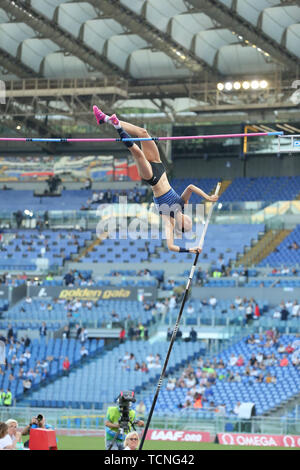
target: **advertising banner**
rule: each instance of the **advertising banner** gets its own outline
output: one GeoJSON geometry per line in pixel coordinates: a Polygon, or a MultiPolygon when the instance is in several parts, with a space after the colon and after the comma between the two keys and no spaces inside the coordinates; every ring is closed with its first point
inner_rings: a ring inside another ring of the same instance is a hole
{"type": "Polygon", "coordinates": [[[3,300],[7,300],[9,296],[9,288],[6,286],[4,286],[0,285],[0,301],[1,299],[3,300]]]}
{"type": "Polygon", "coordinates": [[[113,300],[137,300],[141,302],[154,301],[156,300],[157,289],[154,287],[146,287],[142,288],[132,287],[119,287],[115,286],[93,287],[67,287],[47,286],[43,287],[29,286],[29,296],[33,298],[52,298],[69,300],[71,301],[77,299],[84,301],[113,300]]]}
{"type": "Polygon", "coordinates": [[[146,439],[149,440],[171,441],[186,442],[210,442],[211,440],[209,432],[191,431],[169,430],[150,430],[147,432],[146,439]]]}
{"type": "Polygon", "coordinates": [[[275,435],[255,434],[233,433],[218,433],[217,436],[219,444],[226,445],[256,446],[265,447],[300,447],[300,436],[290,435],[275,435]]]}
{"type": "Polygon", "coordinates": [[[22,285],[15,287],[12,288],[11,295],[11,306],[15,305],[17,302],[26,297],[27,288],[26,284],[22,284],[22,285]]]}

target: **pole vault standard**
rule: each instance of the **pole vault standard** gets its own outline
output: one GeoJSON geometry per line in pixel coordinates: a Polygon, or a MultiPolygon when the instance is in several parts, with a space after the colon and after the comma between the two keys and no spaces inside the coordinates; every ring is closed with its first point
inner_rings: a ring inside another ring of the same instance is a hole
{"type": "Polygon", "coordinates": [[[110,142],[121,142],[132,141],[136,142],[143,141],[152,141],[181,140],[206,139],[231,138],[253,137],[266,136],[280,136],[284,134],[283,130],[278,132],[247,133],[235,134],[204,135],[188,136],[170,136],[160,137],[138,138],[126,138],[122,139],[118,138],[52,138],[19,138],[15,137],[11,138],[4,137],[0,138],[0,142],[2,141],[13,142],[38,142],[61,143],[77,143],[110,142]]]}
{"type": "MultiPolygon", "coordinates": [[[[139,450],[143,450],[142,449],[151,420],[160,390],[165,374],[171,352],[175,341],[181,318],[188,295],[191,282],[192,281],[199,256],[199,252],[197,252],[195,256],[194,262],[190,272],[180,309],[171,338],[170,343],[165,361],[162,370],[158,383],[156,391],[149,414],[140,444],[139,450]]],[[[215,203],[212,203],[210,207],[209,211],[202,234],[199,243],[199,248],[203,248],[204,240],[215,203]]],[[[218,183],[215,191],[215,195],[219,195],[218,194],[222,183],[218,183]]]]}

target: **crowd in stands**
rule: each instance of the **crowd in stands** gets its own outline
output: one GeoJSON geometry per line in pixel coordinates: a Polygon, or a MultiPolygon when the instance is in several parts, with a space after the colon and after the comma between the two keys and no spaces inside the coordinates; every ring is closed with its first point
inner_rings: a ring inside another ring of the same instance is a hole
{"type": "Polygon", "coordinates": [[[130,204],[134,203],[138,204],[147,201],[147,191],[138,187],[134,188],[129,190],[123,190],[113,191],[109,189],[107,190],[102,190],[98,191],[94,190],[91,195],[88,199],[86,203],[81,206],[80,210],[93,210],[97,209],[97,205],[109,203],[118,203],[120,197],[126,197],[128,203],[130,204]]]}
{"type": "Polygon", "coordinates": [[[149,353],[146,358],[137,359],[134,353],[130,353],[126,351],[123,357],[118,361],[121,363],[123,371],[132,371],[130,370],[145,372],[143,373],[148,373],[150,369],[161,369],[162,366],[161,361],[161,355],[157,353],[154,357],[152,353],[149,353]]]}
{"type": "Polygon", "coordinates": [[[281,336],[275,329],[271,329],[262,334],[256,335],[250,334],[245,340],[248,350],[248,356],[232,353],[227,360],[221,357],[207,360],[200,357],[197,361],[196,365],[189,364],[183,371],[179,377],[170,377],[165,388],[170,392],[178,388],[186,390],[185,400],[179,404],[179,408],[209,408],[214,411],[223,413],[230,412],[234,412],[234,410],[228,410],[223,403],[215,403],[213,387],[217,382],[221,382],[240,383],[247,380],[249,386],[256,383],[277,384],[276,368],[284,368],[292,364],[300,373],[300,337],[295,337],[288,345],[281,341],[281,336]],[[251,348],[256,346],[255,352],[251,353],[251,348]]]}
{"type": "MultiPolygon", "coordinates": [[[[40,351],[46,351],[46,343],[42,341],[47,337],[47,325],[43,321],[39,329],[41,344],[37,339],[33,342],[27,334],[18,339],[18,329],[9,324],[6,337],[0,335],[0,340],[4,343],[6,352],[4,364],[0,364],[0,386],[6,383],[6,390],[1,389],[0,394],[5,394],[13,390],[15,396],[21,392],[26,393],[30,391],[33,385],[36,385],[45,380],[50,376],[54,369],[57,371],[60,369],[64,372],[68,372],[71,366],[71,361],[76,359],[75,355],[72,360],[65,356],[52,354],[46,355],[40,351]],[[19,388],[22,383],[22,390],[19,388]]],[[[80,349],[77,357],[83,360],[89,355],[89,347],[88,334],[87,330],[83,327],[76,325],[76,339],[80,344],[80,349]]],[[[63,329],[61,337],[62,341],[70,339],[70,328],[67,324],[63,329]]],[[[2,405],[6,404],[2,395],[2,405]]]]}

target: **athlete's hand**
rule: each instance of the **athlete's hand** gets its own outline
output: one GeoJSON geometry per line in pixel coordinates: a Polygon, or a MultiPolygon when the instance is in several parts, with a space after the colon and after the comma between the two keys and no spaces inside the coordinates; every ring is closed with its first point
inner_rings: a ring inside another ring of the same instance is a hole
{"type": "Polygon", "coordinates": [[[214,202],[218,201],[219,197],[218,195],[211,195],[213,196],[209,196],[208,201],[213,202],[214,202]]]}
{"type": "Polygon", "coordinates": [[[202,251],[202,249],[198,247],[194,247],[196,248],[189,248],[189,252],[192,253],[201,253],[202,251]]]}

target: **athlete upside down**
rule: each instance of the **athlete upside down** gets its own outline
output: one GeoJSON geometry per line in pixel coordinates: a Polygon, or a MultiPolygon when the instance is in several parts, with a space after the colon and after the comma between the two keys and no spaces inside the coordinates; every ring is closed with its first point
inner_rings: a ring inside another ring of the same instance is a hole
{"type": "MultiPolygon", "coordinates": [[[[189,252],[193,253],[202,252],[199,247],[184,249],[174,244],[174,230],[176,229],[182,232],[189,232],[192,228],[192,221],[190,217],[184,213],[184,205],[189,203],[190,196],[194,193],[204,198],[208,201],[215,202],[219,199],[217,195],[208,196],[203,190],[192,184],[188,185],[180,196],[176,192],[171,186],[167,177],[166,171],[160,159],[158,147],[154,141],[141,141],[141,149],[137,144],[132,141],[123,141],[135,160],[139,174],[142,180],[151,186],[153,193],[153,198],[157,208],[165,223],[166,237],[168,249],[175,252],[189,252]]],[[[95,105],[93,110],[99,125],[105,123],[113,125],[120,135],[121,139],[125,139],[134,136],[140,138],[151,138],[147,130],[129,123],[119,120],[115,114],[109,116],[104,113],[95,105]]]]}

